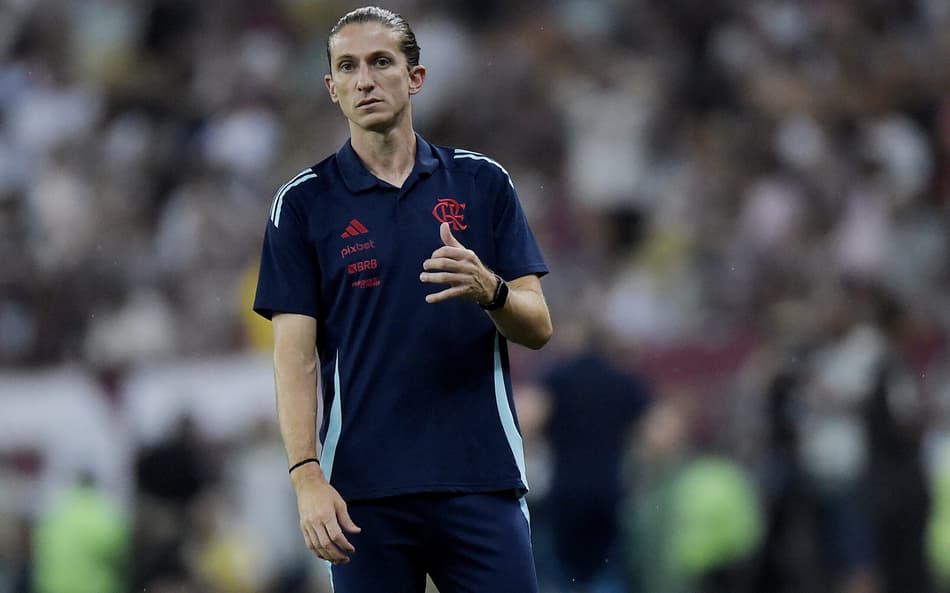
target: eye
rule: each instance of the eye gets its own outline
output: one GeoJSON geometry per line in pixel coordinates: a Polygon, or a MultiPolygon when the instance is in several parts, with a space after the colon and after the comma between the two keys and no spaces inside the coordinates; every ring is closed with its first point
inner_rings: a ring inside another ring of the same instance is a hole
{"type": "Polygon", "coordinates": [[[338,66],[338,70],[342,72],[348,72],[352,70],[353,66],[352,62],[351,62],[345,61],[347,62],[341,62],[338,66]]]}
{"type": "Polygon", "coordinates": [[[382,67],[388,67],[393,62],[387,57],[378,57],[375,62],[377,66],[382,67]]]}

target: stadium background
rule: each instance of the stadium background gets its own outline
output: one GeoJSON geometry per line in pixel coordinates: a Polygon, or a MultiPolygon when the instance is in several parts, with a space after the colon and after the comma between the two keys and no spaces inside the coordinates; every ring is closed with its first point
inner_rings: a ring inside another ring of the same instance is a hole
{"type": "MultiPolygon", "coordinates": [[[[545,373],[583,350],[596,351],[648,385],[653,403],[632,425],[620,452],[623,489],[616,516],[618,539],[605,580],[586,591],[948,591],[950,586],[950,366],[947,353],[950,166],[950,6],[944,0],[710,0],[404,1],[388,3],[413,23],[430,76],[413,109],[418,130],[433,141],[488,153],[509,169],[553,273],[544,282],[555,322],[555,338],[543,352],[512,354],[528,454],[540,578],[545,592],[582,590],[576,578],[561,571],[550,537],[558,509],[545,505],[554,452],[543,421],[552,403],[540,386],[545,373]]],[[[248,313],[257,255],[271,196],[281,182],[343,143],[347,127],[323,88],[325,34],[335,19],[357,3],[340,1],[3,0],[0,14],[0,593],[325,591],[323,571],[301,546],[273,415],[268,328],[248,313]],[[126,568],[116,585],[112,561],[126,568]]]]}

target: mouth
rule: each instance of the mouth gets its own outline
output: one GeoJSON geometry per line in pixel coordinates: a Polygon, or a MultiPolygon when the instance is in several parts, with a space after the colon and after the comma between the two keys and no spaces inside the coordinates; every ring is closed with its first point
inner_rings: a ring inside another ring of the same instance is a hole
{"type": "Polygon", "coordinates": [[[359,101],[356,106],[358,108],[362,108],[374,105],[381,102],[381,100],[373,98],[370,98],[359,101]]]}

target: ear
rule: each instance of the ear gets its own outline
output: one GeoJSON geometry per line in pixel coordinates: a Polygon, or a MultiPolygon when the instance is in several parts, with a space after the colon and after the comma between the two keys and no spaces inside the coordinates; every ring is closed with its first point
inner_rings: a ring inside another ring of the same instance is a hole
{"type": "Polygon", "coordinates": [[[335,84],[330,74],[325,74],[324,81],[328,91],[331,99],[334,103],[338,103],[339,100],[335,91],[335,84]]]}
{"type": "Polygon", "coordinates": [[[425,66],[419,65],[410,69],[409,74],[409,95],[416,95],[422,88],[424,84],[427,72],[425,66]]]}

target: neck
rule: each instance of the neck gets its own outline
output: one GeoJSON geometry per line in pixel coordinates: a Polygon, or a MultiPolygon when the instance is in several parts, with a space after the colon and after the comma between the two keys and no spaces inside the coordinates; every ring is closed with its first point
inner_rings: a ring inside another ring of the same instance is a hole
{"type": "Polygon", "coordinates": [[[378,178],[400,188],[411,172],[415,163],[416,139],[411,125],[395,127],[381,132],[359,129],[351,125],[351,144],[357,155],[370,172],[378,178]]]}

